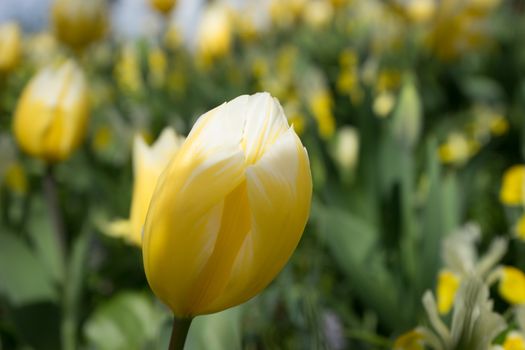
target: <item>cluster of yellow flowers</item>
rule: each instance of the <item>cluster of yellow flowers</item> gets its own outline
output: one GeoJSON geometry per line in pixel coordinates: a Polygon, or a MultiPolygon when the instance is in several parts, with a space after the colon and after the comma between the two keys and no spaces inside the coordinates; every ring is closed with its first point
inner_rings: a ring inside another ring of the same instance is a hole
{"type": "Polygon", "coordinates": [[[481,105],[477,105],[472,108],[472,117],[469,123],[461,130],[456,130],[452,131],[447,135],[446,139],[440,146],[438,151],[440,159],[444,164],[459,165],[463,165],[476,155],[483,146],[489,143],[492,138],[496,138],[505,134],[509,127],[506,117],[500,113],[497,109],[481,105]]]}

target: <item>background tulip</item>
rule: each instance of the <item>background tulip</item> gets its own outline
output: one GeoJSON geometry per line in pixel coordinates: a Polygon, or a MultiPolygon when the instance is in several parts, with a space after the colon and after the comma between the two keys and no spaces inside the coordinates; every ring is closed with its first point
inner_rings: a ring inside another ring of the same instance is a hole
{"type": "Polygon", "coordinates": [[[20,60],[21,52],[21,35],[19,25],[13,22],[9,22],[0,26],[0,72],[6,72],[10,71],[16,67],[20,60]]]}
{"type": "Polygon", "coordinates": [[[225,5],[217,4],[209,6],[205,11],[202,18],[197,35],[197,39],[198,51],[201,57],[205,62],[209,62],[215,58],[222,57],[229,53],[232,45],[232,25],[229,11],[225,5]]]}
{"type": "Polygon", "coordinates": [[[187,139],[159,179],[150,206],[144,230],[143,252],[145,271],[151,287],[157,296],[170,306],[175,315],[185,317],[216,312],[241,303],[251,298],[268,285],[285,264],[298,244],[309,214],[312,184],[307,153],[293,129],[289,127],[279,102],[266,92],[249,96],[241,96],[210,111],[199,118],[187,139]]]}
{"type": "Polygon", "coordinates": [[[163,14],[167,14],[171,12],[176,3],[176,0],[151,0],[149,1],[152,7],[163,14]]]}
{"type": "Polygon", "coordinates": [[[15,136],[21,148],[30,155],[52,162],[62,160],[68,157],[72,152],[82,141],[86,131],[89,114],[88,92],[85,78],[81,69],[72,61],[68,61],[57,67],[48,67],[41,70],[28,84],[23,91],[18,103],[15,113],[13,127],[15,136]]]}
{"type": "Polygon", "coordinates": [[[158,178],[170,160],[177,151],[185,138],[177,135],[172,128],[165,128],[155,143],[150,148],[145,142],[142,136],[137,135],[134,142],[133,157],[133,169],[134,177],[133,194],[130,217],[132,231],[131,232],[130,240],[137,245],[141,245],[142,239],[142,230],[151,198],[153,194],[158,178]]]}
{"type": "Polygon", "coordinates": [[[76,50],[81,49],[102,37],[106,29],[106,8],[104,0],[56,0],[53,5],[52,12],[52,21],[55,34],[60,41],[76,50]]]}

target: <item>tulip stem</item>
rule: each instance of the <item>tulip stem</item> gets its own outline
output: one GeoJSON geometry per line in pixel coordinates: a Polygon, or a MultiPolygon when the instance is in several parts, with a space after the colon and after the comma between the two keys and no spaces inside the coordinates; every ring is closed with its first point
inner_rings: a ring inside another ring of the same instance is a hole
{"type": "Polygon", "coordinates": [[[53,166],[48,164],[43,181],[43,185],[49,212],[54,230],[55,238],[60,251],[62,261],[64,264],[67,258],[66,243],[66,235],[63,217],[59,204],[57,186],[53,174],[53,166]]]}
{"type": "Polygon", "coordinates": [[[172,331],[168,350],[183,350],[187,336],[192,320],[192,318],[179,318],[174,316],[172,331]]]}

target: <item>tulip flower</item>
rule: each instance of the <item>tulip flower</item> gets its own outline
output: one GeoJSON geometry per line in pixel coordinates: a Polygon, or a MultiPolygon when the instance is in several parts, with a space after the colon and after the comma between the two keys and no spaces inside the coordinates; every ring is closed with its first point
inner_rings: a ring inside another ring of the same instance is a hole
{"type": "Polygon", "coordinates": [[[20,60],[21,52],[21,35],[19,25],[13,22],[9,22],[0,26],[0,72],[4,73],[13,70],[18,64],[20,60]]]}
{"type": "Polygon", "coordinates": [[[308,155],[300,140],[288,122],[278,101],[266,92],[248,96],[241,96],[206,113],[199,118],[186,140],[160,177],[151,201],[144,228],[143,255],[146,276],[154,293],[171,308],[176,317],[186,318],[220,311],[247,301],[266,287],[285,265],[299,242],[309,215],[312,187],[308,155]]]}
{"type": "Polygon", "coordinates": [[[102,228],[103,232],[111,236],[124,238],[128,242],[141,248],[142,242],[142,231],[148,209],[158,178],[167,165],[170,160],[178,150],[184,141],[184,137],[178,135],[173,128],[168,127],[163,130],[157,140],[150,146],[148,146],[142,134],[136,134],[133,147],[133,172],[134,178],[133,193],[129,220],[115,220],[102,228]]]}
{"type": "Polygon", "coordinates": [[[232,25],[228,8],[224,5],[215,4],[209,6],[204,12],[197,35],[197,39],[198,51],[201,57],[205,62],[209,62],[216,58],[225,56],[230,52],[232,41],[232,25]]]}
{"type": "Polygon", "coordinates": [[[52,19],[54,31],[57,38],[65,44],[76,50],[85,48],[86,46],[102,37],[106,29],[106,11],[105,0],[55,0],[52,9],[52,19]]]}
{"type": "Polygon", "coordinates": [[[175,5],[176,4],[176,0],[149,0],[151,6],[156,10],[165,15],[169,14],[175,5]]]}
{"type": "Polygon", "coordinates": [[[89,108],[87,84],[82,70],[72,61],[68,61],[57,67],[47,67],[43,69],[34,77],[30,81],[23,91],[15,111],[13,126],[14,134],[20,147],[30,155],[52,162],[63,160],[68,157],[83,140],[86,132],[89,115],[89,108]]]}

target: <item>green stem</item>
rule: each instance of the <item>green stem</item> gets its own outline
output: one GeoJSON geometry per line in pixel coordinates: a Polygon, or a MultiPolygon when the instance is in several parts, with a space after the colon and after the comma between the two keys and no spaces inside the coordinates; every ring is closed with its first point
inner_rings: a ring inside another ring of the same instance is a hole
{"type": "Polygon", "coordinates": [[[43,181],[43,185],[47,204],[52,223],[54,229],[55,239],[59,247],[62,263],[65,263],[67,256],[66,235],[63,217],[59,204],[57,186],[53,174],[53,169],[52,165],[48,165],[43,181]]]}
{"type": "Polygon", "coordinates": [[[174,316],[172,331],[168,350],[183,350],[184,346],[187,336],[192,320],[192,318],[178,318],[174,316]]]}
{"type": "Polygon", "coordinates": [[[43,179],[43,187],[46,201],[53,228],[53,232],[55,236],[55,241],[58,246],[60,256],[61,266],[66,267],[63,275],[62,290],[62,304],[61,327],[61,343],[64,350],[75,350],[75,319],[71,312],[71,292],[69,286],[69,270],[67,269],[68,253],[66,237],[66,232],[62,212],[59,204],[59,200],[57,186],[53,173],[53,167],[50,163],[46,169],[43,179]]]}

